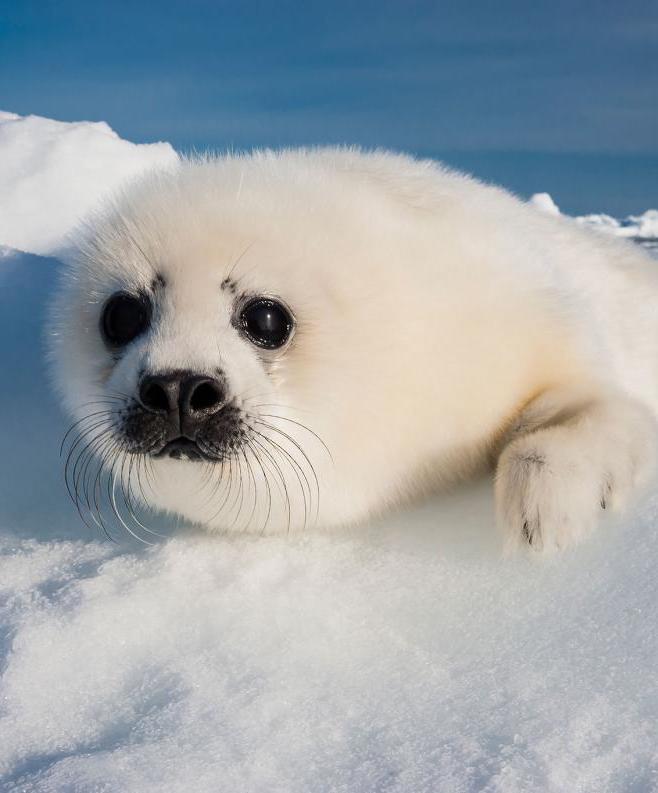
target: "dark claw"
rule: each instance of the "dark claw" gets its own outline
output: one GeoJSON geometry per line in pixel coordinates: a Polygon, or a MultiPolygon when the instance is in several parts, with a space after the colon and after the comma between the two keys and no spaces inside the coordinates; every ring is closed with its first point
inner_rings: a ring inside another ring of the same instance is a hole
{"type": "Polygon", "coordinates": [[[607,498],[611,495],[612,491],[612,482],[609,476],[605,477],[603,492],[601,496],[600,505],[603,510],[607,509],[607,498]]]}
{"type": "Polygon", "coordinates": [[[529,546],[533,544],[533,537],[530,531],[528,521],[524,521],[522,529],[523,538],[528,542],[529,546]]]}

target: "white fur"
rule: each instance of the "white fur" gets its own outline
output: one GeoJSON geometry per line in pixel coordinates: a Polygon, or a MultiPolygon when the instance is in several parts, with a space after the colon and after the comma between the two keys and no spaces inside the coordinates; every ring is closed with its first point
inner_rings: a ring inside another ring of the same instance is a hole
{"type": "Polygon", "coordinates": [[[262,431],[287,449],[278,456],[280,472],[268,458],[216,468],[214,491],[200,481],[202,467],[189,461],[154,461],[148,501],[217,530],[279,530],[317,523],[326,527],[360,521],[421,492],[494,463],[499,514],[510,549],[526,543],[545,551],[580,540],[595,524],[602,505],[618,506],[648,479],[654,460],[658,406],[658,267],[635,245],[586,231],[568,219],[543,215],[510,195],[429,162],[383,152],[365,153],[350,149],[318,149],[238,155],[184,162],[176,172],[152,176],[127,190],[80,235],[56,304],[53,351],[57,384],[75,419],[88,415],[90,402],[111,392],[134,395],[139,372],[182,368],[208,372],[222,370],[251,413],[279,429],[262,431]],[[295,313],[299,327],[288,350],[266,360],[231,325],[232,297],[219,287],[232,268],[242,290],[282,296],[295,313]],[[97,331],[101,304],[117,288],[146,286],[158,272],[167,282],[154,331],[135,342],[115,365],[97,331]],[[228,478],[242,478],[241,500],[228,478]]]}

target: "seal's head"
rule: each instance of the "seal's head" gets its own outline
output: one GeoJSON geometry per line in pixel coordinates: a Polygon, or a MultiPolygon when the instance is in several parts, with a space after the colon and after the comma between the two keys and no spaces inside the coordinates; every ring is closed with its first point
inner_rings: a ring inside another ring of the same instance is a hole
{"type": "MultiPolygon", "coordinates": [[[[442,200],[417,189],[431,167],[405,158],[345,150],[267,153],[183,162],[172,172],[154,174],[129,188],[89,222],[77,237],[55,306],[51,331],[55,378],[75,423],[67,439],[69,485],[78,502],[94,514],[106,495],[119,513],[119,500],[131,511],[137,500],[175,512],[215,529],[277,530],[301,527],[318,520],[324,525],[349,523],[399,500],[444,451],[450,455],[459,444],[483,436],[476,413],[487,423],[486,410],[474,411],[463,395],[477,390],[480,363],[469,373],[461,310],[486,312],[468,286],[473,275],[456,267],[455,210],[446,203],[440,221],[428,202],[442,200]]],[[[457,189],[468,180],[453,175],[457,189]]]]}

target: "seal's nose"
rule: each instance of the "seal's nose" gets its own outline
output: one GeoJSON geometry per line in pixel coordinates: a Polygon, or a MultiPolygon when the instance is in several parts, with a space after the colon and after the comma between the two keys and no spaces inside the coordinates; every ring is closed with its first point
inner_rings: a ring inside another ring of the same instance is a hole
{"type": "Polygon", "coordinates": [[[221,382],[215,378],[186,371],[178,371],[169,373],[154,375],[144,375],[139,386],[139,400],[144,408],[151,412],[169,416],[171,422],[179,425],[181,432],[194,434],[197,425],[205,418],[219,411],[225,403],[225,393],[221,382]]]}

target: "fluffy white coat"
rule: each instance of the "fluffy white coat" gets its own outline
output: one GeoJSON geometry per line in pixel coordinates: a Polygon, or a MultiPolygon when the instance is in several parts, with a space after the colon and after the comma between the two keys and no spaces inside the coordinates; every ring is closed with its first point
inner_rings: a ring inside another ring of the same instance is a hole
{"type": "MultiPolygon", "coordinates": [[[[176,170],[152,175],[129,188],[89,222],[78,238],[55,306],[52,345],[56,382],[74,419],[83,423],[102,399],[134,399],[140,375],[180,368],[202,372],[223,371],[235,395],[268,440],[213,470],[189,461],[150,460],[133,491],[150,503],[216,530],[277,531],[360,522],[405,500],[487,467],[495,469],[497,508],[508,548],[557,549],[581,539],[594,527],[603,507],[618,507],[649,479],[655,455],[658,406],[658,267],[636,245],[587,231],[569,219],[544,215],[509,194],[432,163],[384,152],[365,153],[354,149],[315,149],[235,155],[183,162],[176,170]],[[219,287],[229,274],[246,292],[281,296],[295,313],[297,329],[290,346],[279,355],[264,357],[230,323],[235,296],[219,287]],[[104,346],[98,330],[101,305],[117,289],[144,289],[159,275],[166,284],[155,324],[117,359],[104,346]]],[[[112,470],[114,478],[136,480],[140,464],[112,470]]],[[[91,449],[107,468],[102,448],[91,449]]]]}

